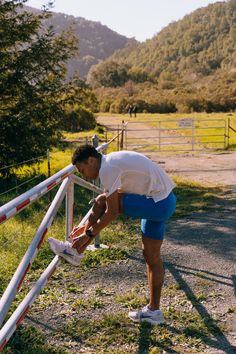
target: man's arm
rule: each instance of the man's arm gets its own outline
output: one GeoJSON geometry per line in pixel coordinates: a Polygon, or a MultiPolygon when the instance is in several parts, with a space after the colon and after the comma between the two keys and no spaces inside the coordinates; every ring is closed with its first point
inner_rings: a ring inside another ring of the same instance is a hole
{"type": "Polygon", "coordinates": [[[72,239],[82,234],[83,233],[85,233],[85,231],[96,223],[96,222],[104,213],[106,209],[106,194],[104,193],[99,195],[95,198],[95,200],[93,206],[91,209],[91,212],[86,222],[82,226],[80,225],[74,227],[70,235],[70,236],[72,239]]]}
{"type": "Polygon", "coordinates": [[[92,231],[92,235],[96,235],[104,228],[117,218],[120,212],[119,211],[119,194],[117,190],[111,194],[106,200],[106,209],[105,211],[97,221],[88,228],[92,231]]]}
{"type": "MultiPolygon", "coordinates": [[[[111,223],[112,221],[116,219],[120,212],[119,211],[119,195],[118,191],[116,191],[106,199],[106,209],[105,211],[97,221],[91,226],[89,228],[94,236],[98,234],[101,230],[111,223]]],[[[74,239],[72,248],[76,248],[79,253],[83,253],[92,240],[93,239],[84,233],[81,235],[74,239]]]]}

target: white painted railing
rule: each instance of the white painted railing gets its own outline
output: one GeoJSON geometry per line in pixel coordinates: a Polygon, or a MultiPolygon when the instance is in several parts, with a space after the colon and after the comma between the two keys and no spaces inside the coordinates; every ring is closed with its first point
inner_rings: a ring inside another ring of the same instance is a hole
{"type": "MultiPolygon", "coordinates": [[[[73,226],[74,184],[81,186],[93,191],[98,194],[102,192],[101,188],[74,175],[75,167],[71,164],[31,189],[11,201],[0,208],[0,224],[5,222],[41,197],[53,188],[61,183],[61,185],[56,194],[35,235],[13,276],[4,293],[0,301],[0,326],[3,323],[11,304],[22,285],[23,281],[35,258],[49,228],[65,196],[66,196],[66,237],[68,238],[73,226]]],[[[60,258],[56,255],[52,261],[45,270],[27,295],[4,325],[0,331],[0,352],[24,318],[34,300],[58,266],[60,262],[60,258]]],[[[101,145],[97,149],[99,152],[107,149],[109,144],[114,138],[109,142],[101,145]]],[[[91,209],[83,219],[80,224],[85,223],[89,216],[91,209]]]]}

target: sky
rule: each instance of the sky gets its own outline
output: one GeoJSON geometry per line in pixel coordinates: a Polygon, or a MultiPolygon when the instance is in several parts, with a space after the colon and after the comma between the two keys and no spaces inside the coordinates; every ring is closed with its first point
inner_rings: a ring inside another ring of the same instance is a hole
{"type": "MultiPolygon", "coordinates": [[[[170,23],[178,20],[184,17],[184,16],[201,7],[207,6],[208,4],[218,2],[215,0],[54,0],[54,6],[52,11],[59,12],[75,16],[76,17],[83,17],[88,20],[97,21],[120,34],[124,35],[129,38],[133,37],[140,41],[144,41],[151,38],[170,23]]],[[[48,2],[44,0],[30,0],[25,4],[39,9],[48,2]]]]}

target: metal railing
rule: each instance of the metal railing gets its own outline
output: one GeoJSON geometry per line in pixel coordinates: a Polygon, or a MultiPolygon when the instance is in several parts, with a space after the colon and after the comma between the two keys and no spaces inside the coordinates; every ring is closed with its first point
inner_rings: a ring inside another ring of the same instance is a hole
{"type": "MultiPolygon", "coordinates": [[[[7,203],[0,208],[0,224],[5,222],[20,212],[48,192],[57,185],[61,184],[33,239],[15,272],[4,293],[0,301],[0,325],[2,325],[12,302],[21,287],[26,275],[30,268],[44,240],[48,230],[65,196],[66,196],[66,238],[68,239],[69,235],[72,230],[73,226],[74,198],[74,184],[84,187],[98,194],[103,193],[102,189],[94,184],[90,183],[73,174],[77,168],[71,164],[31,189],[7,203]]],[[[2,350],[16,329],[20,324],[29,310],[36,297],[60,264],[60,257],[56,256],[48,266],[23,300],[4,325],[0,331],[0,351],[2,350]]],[[[109,144],[123,134],[123,129],[119,133],[108,142],[103,144],[97,148],[98,152],[107,150],[109,144]]],[[[81,221],[79,225],[85,224],[91,212],[92,207],[81,221]]]]}

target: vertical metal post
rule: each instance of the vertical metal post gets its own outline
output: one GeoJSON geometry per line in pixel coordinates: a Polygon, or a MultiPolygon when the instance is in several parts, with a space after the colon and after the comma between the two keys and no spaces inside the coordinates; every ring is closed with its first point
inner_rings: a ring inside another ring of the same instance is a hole
{"type": "Polygon", "coordinates": [[[52,176],[51,175],[50,162],[50,151],[51,150],[47,149],[47,159],[48,173],[48,177],[52,176]]]}
{"type": "MultiPolygon", "coordinates": [[[[94,240],[94,245],[95,249],[98,248],[100,248],[100,234],[97,234],[94,240]]],[[[96,136],[95,134],[92,139],[92,143],[95,148],[97,148],[99,144],[99,140],[96,136]]],[[[100,185],[100,184],[98,177],[95,181],[94,179],[94,184],[98,186],[100,185]]],[[[95,197],[95,193],[93,190],[93,200],[95,197]]]]}
{"type": "Polygon", "coordinates": [[[161,121],[158,121],[158,146],[160,152],[161,149],[161,121]]]}
{"type": "Polygon", "coordinates": [[[119,130],[119,125],[118,123],[117,132],[117,151],[119,151],[119,140],[120,142],[119,136],[120,128],[119,130]]]}
{"type": "Polygon", "coordinates": [[[74,183],[71,181],[68,187],[66,194],[66,240],[69,240],[69,236],[73,228],[74,210],[74,183]]]}
{"type": "Polygon", "coordinates": [[[127,151],[127,133],[128,129],[127,128],[128,124],[126,124],[125,129],[125,148],[127,151]]]}
{"type": "Polygon", "coordinates": [[[195,135],[194,137],[195,133],[195,128],[194,130],[195,125],[195,121],[193,118],[192,123],[192,151],[194,151],[194,143],[195,135]]]}
{"type": "MultiPolygon", "coordinates": [[[[94,245],[95,249],[100,248],[100,235],[99,233],[95,236],[94,241],[94,245]]],[[[94,182],[95,185],[99,186],[100,182],[99,184],[99,179],[96,179],[94,182]]],[[[94,198],[95,196],[95,192],[93,192],[94,198]]]]}
{"type": "Polygon", "coordinates": [[[227,125],[227,144],[226,148],[230,147],[229,146],[230,134],[230,119],[228,116],[227,125]]]}
{"type": "Polygon", "coordinates": [[[124,138],[124,120],[122,120],[122,129],[121,133],[120,146],[120,150],[123,150],[124,138]]]}
{"type": "Polygon", "coordinates": [[[226,125],[226,121],[224,119],[224,149],[228,148],[227,147],[227,132],[226,127],[227,129],[226,125]]]}
{"type": "MultiPolygon", "coordinates": [[[[50,151],[51,150],[47,149],[47,159],[48,175],[48,179],[51,175],[51,171],[50,160],[50,151]]],[[[52,200],[52,195],[51,191],[49,191],[48,198],[49,202],[53,201],[52,200]]]]}

